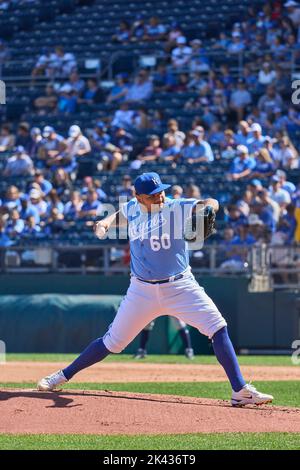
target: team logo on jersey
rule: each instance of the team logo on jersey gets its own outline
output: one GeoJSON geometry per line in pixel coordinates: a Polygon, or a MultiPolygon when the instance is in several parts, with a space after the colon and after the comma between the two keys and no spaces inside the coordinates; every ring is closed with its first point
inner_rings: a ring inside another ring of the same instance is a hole
{"type": "Polygon", "coordinates": [[[137,220],[130,223],[129,222],[128,233],[130,241],[134,241],[138,239],[142,241],[142,240],[146,239],[161,227],[162,227],[167,223],[167,219],[160,213],[158,213],[151,216],[151,219],[143,221],[137,220]]]}

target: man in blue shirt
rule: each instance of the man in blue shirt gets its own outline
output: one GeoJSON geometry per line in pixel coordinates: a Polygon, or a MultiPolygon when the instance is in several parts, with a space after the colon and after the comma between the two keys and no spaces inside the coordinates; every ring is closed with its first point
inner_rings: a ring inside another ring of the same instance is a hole
{"type": "Polygon", "coordinates": [[[237,145],[237,152],[238,156],[234,159],[230,167],[228,178],[233,181],[239,180],[248,177],[251,173],[254,168],[255,168],[256,164],[255,160],[251,157],[249,157],[248,150],[246,146],[242,145],[237,145]]]}
{"type": "MultiPolygon", "coordinates": [[[[168,199],[164,191],[171,186],[162,183],[158,173],[151,172],[140,175],[135,182],[136,198],[123,205],[117,221],[118,225],[127,221],[131,256],[131,279],[130,286],[113,322],[104,336],[93,341],[74,362],[64,369],[40,380],[37,389],[48,391],[69,380],[81,370],[105,358],[108,354],[121,352],[137,335],[148,324],[161,315],[171,315],[196,328],[211,339],[216,356],[226,372],[232,387],[231,405],[236,406],[267,403],[273,400],[273,396],[260,393],[251,385],[246,383],[241,373],[234,350],[227,331],[227,323],[213,302],[195,280],[189,265],[189,246],[184,237],[186,220],[199,208],[210,207],[210,210],[218,211],[219,207],[218,201],[210,198],[205,200],[189,199],[168,199]]],[[[116,213],[95,224],[95,232],[100,238],[104,235],[116,218],[116,213]]]]}

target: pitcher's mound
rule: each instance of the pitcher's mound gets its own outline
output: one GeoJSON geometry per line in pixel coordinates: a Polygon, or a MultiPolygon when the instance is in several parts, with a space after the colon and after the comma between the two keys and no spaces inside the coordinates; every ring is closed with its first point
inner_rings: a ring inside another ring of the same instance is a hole
{"type": "Polygon", "coordinates": [[[82,391],[64,390],[60,392],[40,392],[31,390],[11,389],[0,390],[1,412],[0,433],[40,433],[111,434],[153,434],[198,433],[229,432],[300,432],[300,408],[277,407],[268,405],[259,407],[249,406],[242,408],[233,408],[228,401],[165,395],[143,394],[123,392],[99,391],[82,391]]]}

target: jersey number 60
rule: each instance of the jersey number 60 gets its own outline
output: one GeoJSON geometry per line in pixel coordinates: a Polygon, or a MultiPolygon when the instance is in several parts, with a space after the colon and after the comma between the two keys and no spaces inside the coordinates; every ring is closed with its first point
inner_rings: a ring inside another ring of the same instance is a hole
{"type": "Polygon", "coordinates": [[[150,242],[151,248],[153,251],[158,251],[162,248],[165,249],[169,249],[171,246],[171,242],[170,238],[168,234],[163,234],[159,240],[159,237],[157,236],[153,236],[150,238],[150,242]]]}

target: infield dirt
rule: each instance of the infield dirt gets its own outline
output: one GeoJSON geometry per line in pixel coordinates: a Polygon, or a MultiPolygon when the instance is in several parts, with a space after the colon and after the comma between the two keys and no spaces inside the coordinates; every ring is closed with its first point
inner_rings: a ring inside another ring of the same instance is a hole
{"type": "Polygon", "coordinates": [[[164,434],[187,433],[262,432],[287,432],[296,433],[300,432],[300,408],[275,407],[267,405],[259,407],[249,406],[242,408],[232,408],[228,401],[215,400],[167,395],[158,395],[105,391],[84,391],[38,392],[33,390],[11,389],[0,390],[1,419],[0,424],[0,433],[61,434],[164,434]]]}

